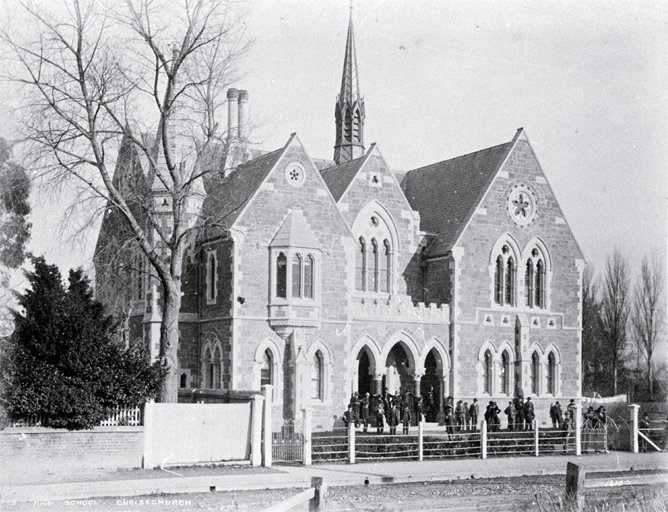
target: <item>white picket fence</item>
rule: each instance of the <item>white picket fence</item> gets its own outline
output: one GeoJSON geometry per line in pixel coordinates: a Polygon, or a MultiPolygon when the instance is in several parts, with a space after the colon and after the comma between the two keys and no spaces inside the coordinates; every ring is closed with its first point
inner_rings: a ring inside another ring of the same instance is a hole
{"type": "MultiPolygon", "coordinates": [[[[139,426],[143,425],[142,408],[138,407],[117,406],[117,407],[108,409],[107,414],[107,419],[101,422],[98,426],[139,426]]],[[[11,422],[11,426],[16,427],[40,427],[46,425],[46,415],[42,414],[37,414],[26,417],[15,419],[11,422]]]]}

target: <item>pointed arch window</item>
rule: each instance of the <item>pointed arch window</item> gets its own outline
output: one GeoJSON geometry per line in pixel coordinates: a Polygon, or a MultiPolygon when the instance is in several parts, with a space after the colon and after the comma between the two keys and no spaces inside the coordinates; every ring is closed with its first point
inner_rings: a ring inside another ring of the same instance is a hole
{"type": "Polygon", "coordinates": [[[510,359],[507,351],[502,352],[501,365],[501,392],[506,395],[509,394],[510,382],[510,359]]]}
{"type": "Polygon", "coordinates": [[[358,243],[358,248],[356,262],[356,289],[361,291],[365,290],[366,278],[366,244],[364,238],[360,236],[358,243]]]}
{"type": "Polygon", "coordinates": [[[287,298],[287,259],[284,253],[281,252],[277,257],[276,264],[276,296],[280,298],[287,298]]]}
{"type": "Polygon", "coordinates": [[[525,305],[528,307],[533,307],[534,289],[534,268],[532,260],[528,260],[526,265],[525,274],[525,305]]]}
{"type": "Polygon", "coordinates": [[[503,303],[503,283],[504,269],[503,260],[502,256],[498,256],[496,262],[495,268],[494,287],[494,294],[496,303],[502,305],[503,303]]]}
{"type": "Polygon", "coordinates": [[[387,239],[383,241],[383,254],[380,260],[380,268],[379,272],[380,290],[381,292],[385,293],[389,292],[390,288],[390,270],[391,264],[390,260],[391,254],[389,241],[387,239]]]}
{"type": "Polygon", "coordinates": [[[545,277],[544,264],[542,260],[538,260],[536,267],[535,290],[535,306],[541,308],[545,308],[545,284],[544,286],[545,277]]]}
{"type": "Polygon", "coordinates": [[[539,370],[540,366],[539,357],[535,351],[532,356],[530,371],[531,389],[532,394],[537,395],[539,394],[539,370]]]}
{"type": "Polygon", "coordinates": [[[295,254],[292,259],[292,297],[297,298],[301,297],[302,285],[302,258],[300,254],[295,254]]]}
{"type": "Polygon", "coordinates": [[[511,306],[515,305],[515,265],[512,256],[507,258],[506,267],[506,271],[505,294],[505,304],[511,306]]]}
{"type": "Polygon", "coordinates": [[[183,372],[180,376],[180,380],[179,385],[180,388],[186,388],[187,386],[187,375],[184,373],[183,372]]]}
{"type": "Polygon", "coordinates": [[[377,241],[375,239],[371,239],[371,252],[369,260],[368,276],[368,280],[367,291],[378,291],[378,260],[379,254],[377,241]]]}
{"type": "Polygon", "coordinates": [[[303,284],[304,294],[304,298],[313,299],[314,297],[313,291],[314,289],[314,258],[309,254],[304,261],[303,284]]]}
{"type": "Polygon", "coordinates": [[[484,354],[483,373],[483,384],[485,393],[492,394],[492,366],[493,362],[491,353],[488,349],[484,354]]]}
{"type": "Polygon", "coordinates": [[[260,381],[261,386],[266,385],[273,385],[273,356],[270,350],[266,349],[263,355],[262,363],[260,371],[261,374],[260,381]]]}
{"type": "Polygon", "coordinates": [[[324,397],[324,362],[322,354],[318,349],[313,357],[312,366],[313,368],[311,382],[311,399],[322,400],[324,397]]]}
{"type": "Polygon", "coordinates": [[[135,259],[134,281],[133,286],[133,298],[136,300],[145,300],[145,290],[146,270],[145,259],[142,254],[138,254],[135,259]]]}
{"type": "Polygon", "coordinates": [[[547,382],[547,392],[552,395],[556,394],[556,360],[553,352],[548,355],[547,382]]]}

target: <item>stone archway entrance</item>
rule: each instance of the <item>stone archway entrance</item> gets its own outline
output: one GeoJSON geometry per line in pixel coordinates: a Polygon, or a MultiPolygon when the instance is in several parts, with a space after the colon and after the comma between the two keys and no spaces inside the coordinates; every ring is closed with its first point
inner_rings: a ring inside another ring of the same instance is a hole
{"type": "Polygon", "coordinates": [[[371,372],[372,368],[370,359],[366,350],[362,350],[358,358],[357,390],[360,397],[365,395],[367,392],[373,395],[372,378],[371,372]]]}
{"type": "Polygon", "coordinates": [[[386,368],[384,386],[391,395],[397,392],[401,394],[407,391],[414,392],[414,378],[413,376],[415,368],[413,368],[407,352],[399,342],[393,346],[388,355],[385,364],[386,368]]]}
{"type": "Polygon", "coordinates": [[[427,355],[425,359],[424,374],[420,382],[420,393],[424,400],[425,417],[427,422],[436,422],[441,406],[444,393],[443,386],[444,375],[443,374],[443,365],[439,353],[433,348],[427,355]]]}

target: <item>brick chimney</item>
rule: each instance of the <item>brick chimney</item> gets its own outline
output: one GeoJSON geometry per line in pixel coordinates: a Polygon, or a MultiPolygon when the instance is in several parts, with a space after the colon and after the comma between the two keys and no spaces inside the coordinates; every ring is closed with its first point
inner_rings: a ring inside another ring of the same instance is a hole
{"type": "Polygon", "coordinates": [[[249,95],[246,90],[238,90],[238,135],[240,141],[246,142],[249,135],[249,104],[248,106],[249,95]]]}
{"type": "Polygon", "coordinates": [[[238,137],[239,125],[238,127],[239,115],[239,107],[238,103],[239,95],[239,91],[233,87],[227,90],[228,110],[228,141],[234,140],[238,137]]]}

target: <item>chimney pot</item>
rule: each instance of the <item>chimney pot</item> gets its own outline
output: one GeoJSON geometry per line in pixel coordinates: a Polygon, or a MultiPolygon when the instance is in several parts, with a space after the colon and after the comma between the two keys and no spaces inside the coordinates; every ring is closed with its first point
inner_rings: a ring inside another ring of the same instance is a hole
{"type": "Polygon", "coordinates": [[[240,140],[247,140],[249,133],[249,125],[248,121],[249,115],[249,107],[248,103],[249,97],[248,91],[244,90],[238,90],[238,134],[240,140]]]}

